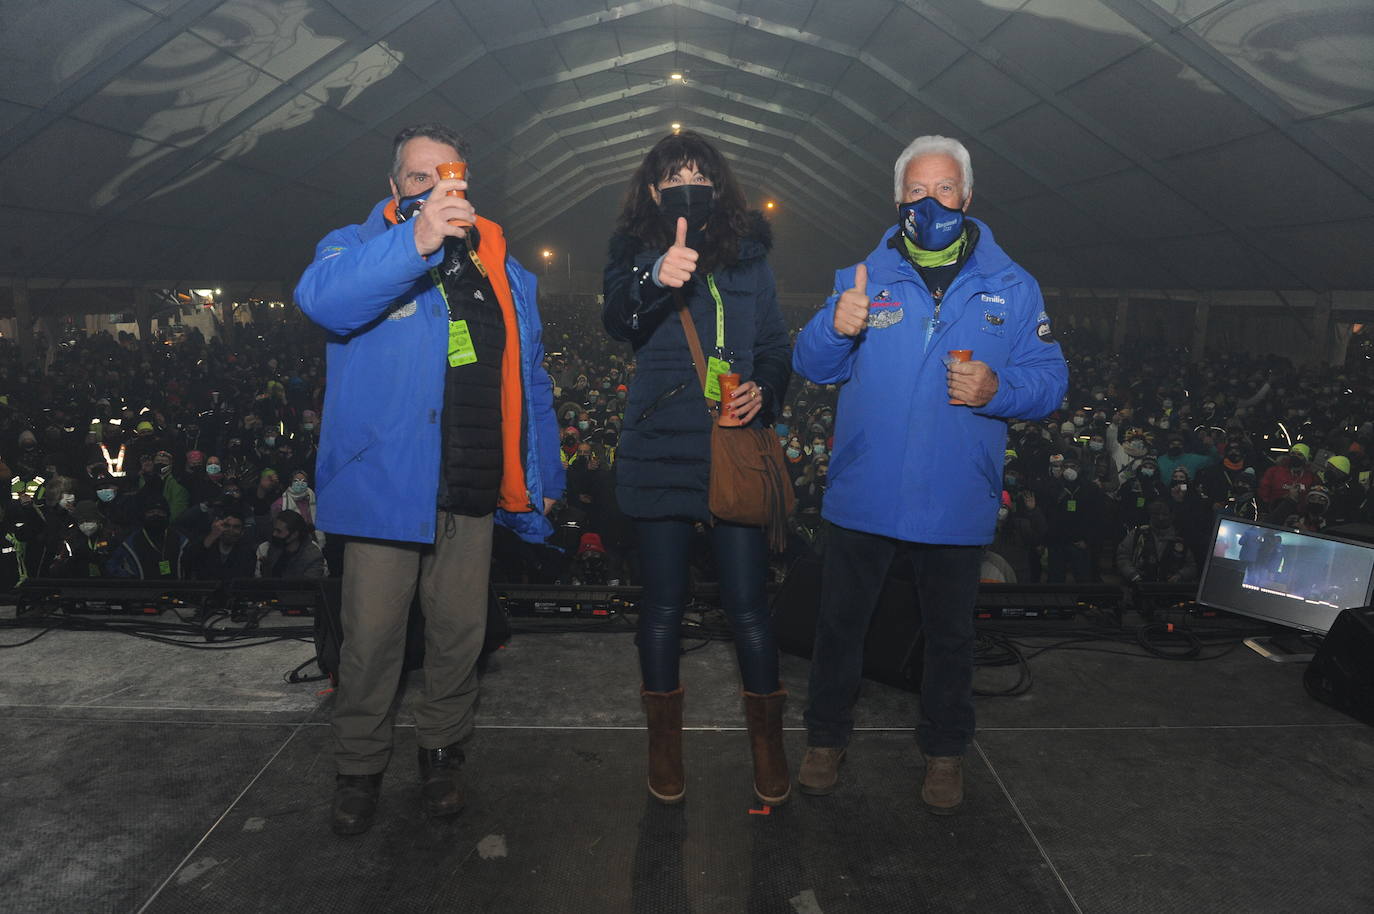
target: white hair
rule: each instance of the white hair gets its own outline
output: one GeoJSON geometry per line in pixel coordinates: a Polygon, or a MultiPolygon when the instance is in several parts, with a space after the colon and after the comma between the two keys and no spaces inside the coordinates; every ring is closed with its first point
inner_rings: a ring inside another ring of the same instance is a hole
{"type": "Polygon", "coordinates": [[[925,155],[947,155],[955,159],[959,166],[962,174],[960,199],[967,199],[972,190],[973,180],[970,156],[965,146],[958,140],[939,135],[926,135],[915,138],[897,158],[894,168],[894,201],[900,205],[904,200],[904,181],[906,168],[912,160],[925,155]]]}

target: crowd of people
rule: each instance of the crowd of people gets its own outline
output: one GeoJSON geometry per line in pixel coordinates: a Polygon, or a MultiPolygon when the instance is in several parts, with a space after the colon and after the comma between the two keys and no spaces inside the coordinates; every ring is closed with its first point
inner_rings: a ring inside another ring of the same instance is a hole
{"type": "Polygon", "coordinates": [[[296,578],[326,575],[325,538],[313,529],[315,498],[312,488],[323,382],[321,336],[298,327],[247,335],[233,347],[194,331],[141,341],[129,334],[76,337],[48,350],[42,366],[23,364],[12,340],[0,345],[1,474],[10,484],[0,523],[4,547],[0,587],[8,590],[30,577],[169,579],[296,578]]]}
{"type": "MultiPolygon", "coordinates": [[[[75,339],[54,349],[46,369],[22,364],[13,341],[0,341],[0,471],[11,486],[0,523],[2,589],[31,577],[232,578],[339,574],[340,546],[313,529],[315,459],[323,399],[323,335],[300,320],[239,334],[233,347],[194,332],[141,341],[128,334],[75,339]]],[[[1192,362],[1184,352],[1149,349],[1108,356],[1101,341],[1071,330],[1060,334],[1070,365],[1071,393],[1048,420],[1010,424],[998,533],[983,562],[985,579],[1025,582],[1194,581],[1206,559],[1214,518],[1224,512],[1312,532],[1347,523],[1374,523],[1369,451],[1374,434],[1374,373],[1362,359],[1344,368],[1295,366],[1281,359],[1237,355],[1192,362]]],[[[494,580],[604,584],[635,582],[639,562],[634,528],[615,500],[616,458],[634,360],[630,348],[599,331],[597,306],[577,299],[543,302],[546,343],[568,481],[549,548],[496,537],[494,580]]],[[[824,547],[820,508],[826,493],[837,389],[795,379],[774,418],[796,499],[788,552],[771,560],[775,579],[798,557],[824,547]]],[[[694,580],[713,580],[716,572],[703,525],[691,567],[694,580]]],[[[794,334],[807,315],[785,314],[794,334]]]]}

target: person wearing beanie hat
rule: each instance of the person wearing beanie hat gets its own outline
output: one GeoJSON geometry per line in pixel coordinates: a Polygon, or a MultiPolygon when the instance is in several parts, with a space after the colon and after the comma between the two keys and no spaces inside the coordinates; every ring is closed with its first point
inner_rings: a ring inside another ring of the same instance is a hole
{"type": "Polygon", "coordinates": [[[1196,478],[1201,493],[1217,508],[1234,508],[1237,500],[1252,496],[1255,485],[1254,468],[1247,465],[1246,452],[1240,441],[1232,439],[1227,441],[1222,452],[1222,461],[1208,466],[1199,471],[1196,478]]]}
{"type": "Polygon", "coordinates": [[[580,434],[575,425],[569,425],[562,430],[561,439],[561,459],[564,466],[568,466],[576,455],[578,445],[580,441],[580,434]]]}
{"type": "Polygon", "coordinates": [[[1134,463],[1134,471],[1131,476],[1123,479],[1117,495],[1119,506],[1119,522],[1128,529],[1148,522],[1147,506],[1150,502],[1168,500],[1168,479],[1161,479],[1157,457],[1151,453],[1144,453],[1134,463]]]}
{"type": "Polygon", "coordinates": [[[1290,448],[1289,455],[1283,460],[1266,470],[1260,481],[1258,498],[1268,512],[1281,500],[1287,498],[1300,507],[1305,500],[1307,491],[1317,482],[1317,477],[1308,465],[1311,455],[1310,447],[1303,443],[1296,443],[1290,448]]]}
{"type": "Polygon", "coordinates": [[[1312,486],[1307,493],[1307,497],[1304,503],[1300,506],[1299,517],[1299,528],[1311,532],[1319,532],[1327,526],[1330,522],[1328,514],[1331,503],[1331,492],[1325,485],[1319,483],[1312,486]]]}
{"type": "Polygon", "coordinates": [[[48,576],[60,578],[96,578],[104,576],[106,566],[110,559],[113,546],[97,503],[89,500],[77,501],[73,510],[74,524],[64,535],[61,546],[53,556],[45,572],[48,576]]]}
{"type": "Polygon", "coordinates": [[[1048,583],[1066,583],[1066,573],[1071,573],[1076,584],[1090,583],[1097,580],[1096,548],[1106,528],[1107,516],[1106,497],[1100,488],[1082,475],[1077,457],[1065,456],[1059,480],[1045,488],[1040,504],[1048,523],[1048,583]]]}
{"type": "Polygon", "coordinates": [[[1329,458],[1321,475],[1323,484],[1329,490],[1330,504],[1324,517],[1331,524],[1341,524],[1355,521],[1360,518],[1360,507],[1367,494],[1352,473],[1353,467],[1349,458],[1342,455],[1334,455],[1329,458]]]}
{"type": "Polygon", "coordinates": [[[107,573],[112,577],[131,578],[146,580],[185,580],[184,561],[188,540],[180,531],[170,526],[169,505],[167,499],[159,494],[146,492],[139,499],[141,523],[114,552],[106,566],[107,573]]]}

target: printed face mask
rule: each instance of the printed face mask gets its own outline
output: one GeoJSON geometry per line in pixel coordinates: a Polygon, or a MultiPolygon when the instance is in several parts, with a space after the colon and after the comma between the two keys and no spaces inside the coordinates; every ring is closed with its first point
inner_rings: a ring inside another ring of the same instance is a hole
{"type": "Polygon", "coordinates": [[[421,193],[400,198],[397,204],[396,213],[398,222],[406,222],[415,216],[423,206],[430,192],[427,190],[421,193]]]}
{"type": "Polygon", "coordinates": [[[961,210],[951,209],[932,196],[927,196],[913,202],[902,204],[899,208],[899,221],[903,232],[918,248],[928,251],[940,251],[946,249],[958,239],[964,227],[964,214],[961,210]]]}
{"type": "Polygon", "coordinates": [[[84,536],[91,537],[99,528],[99,524],[96,522],[83,522],[78,526],[84,536]]]}

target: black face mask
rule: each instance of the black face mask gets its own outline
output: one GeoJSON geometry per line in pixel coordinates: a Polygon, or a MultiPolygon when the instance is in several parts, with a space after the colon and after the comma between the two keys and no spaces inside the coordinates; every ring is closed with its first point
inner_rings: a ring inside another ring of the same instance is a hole
{"type": "Polygon", "coordinates": [[[273,535],[270,538],[275,547],[284,547],[289,543],[289,536],[280,536],[273,535]]]}
{"type": "Polygon", "coordinates": [[[703,185],[681,185],[661,190],[659,207],[671,235],[676,233],[677,218],[687,218],[687,243],[689,247],[697,247],[704,236],[704,226],[713,212],[714,198],[714,188],[703,185]]]}
{"type": "Polygon", "coordinates": [[[168,523],[168,518],[164,515],[149,515],[144,517],[144,527],[150,531],[155,532],[160,532],[166,530],[168,523]]]}

